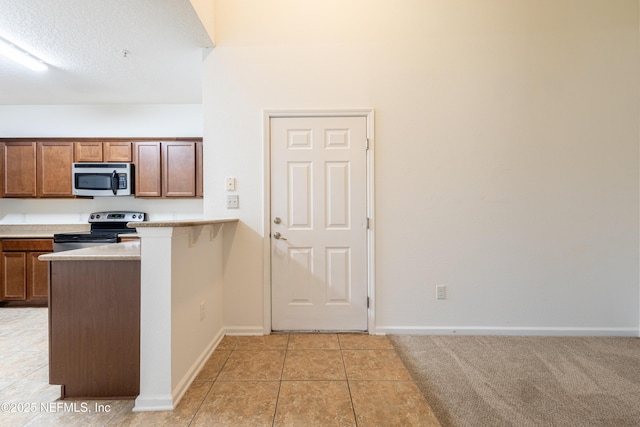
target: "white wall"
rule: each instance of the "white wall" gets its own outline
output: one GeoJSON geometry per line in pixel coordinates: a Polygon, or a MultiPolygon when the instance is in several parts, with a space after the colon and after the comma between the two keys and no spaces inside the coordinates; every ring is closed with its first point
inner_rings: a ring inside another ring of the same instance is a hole
{"type": "MultiPolygon", "coordinates": [[[[144,104],[105,104],[101,105],[0,105],[0,138],[19,137],[202,137],[202,105],[194,104],[159,105],[144,104]]],[[[0,199],[0,223],[14,224],[18,223],[86,223],[90,212],[105,210],[132,209],[148,212],[151,220],[197,218],[202,217],[202,200],[165,200],[135,199],[131,196],[117,198],[96,198],[92,200],[18,199],[0,199]]]]}
{"type": "Polygon", "coordinates": [[[208,359],[215,348],[224,335],[223,320],[223,281],[222,234],[219,230],[222,224],[197,227],[186,227],[174,229],[172,241],[171,276],[171,310],[172,320],[171,333],[172,383],[175,389],[181,386],[184,393],[208,359]]]}
{"type": "Polygon", "coordinates": [[[224,335],[223,320],[223,279],[222,234],[219,229],[231,224],[213,224],[187,227],[139,227],[138,232],[141,239],[141,319],[140,394],[136,399],[135,411],[169,410],[175,408],[224,335]]]}
{"type": "Polygon", "coordinates": [[[205,28],[210,39],[211,43],[211,47],[215,45],[215,0],[190,0],[190,1],[198,16],[205,28]]]}
{"type": "Polygon", "coordinates": [[[216,5],[216,48],[206,57],[204,75],[205,216],[228,217],[223,204],[225,175],[237,177],[241,219],[232,244],[225,247],[225,324],[235,330],[259,330],[263,323],[264,158],[262,112],[266,109],[330,109],[375,108],[376,219],[376,332],[450,332],[634,334],[639,327],[639,160],[639,96],[638,0],[529,0],[510,3],[498,0],[404,0],[393,2],[378,0],[217,0],[216,5]],[[435,300],[436,284],[448,285],[447,300],[435,300]]]}

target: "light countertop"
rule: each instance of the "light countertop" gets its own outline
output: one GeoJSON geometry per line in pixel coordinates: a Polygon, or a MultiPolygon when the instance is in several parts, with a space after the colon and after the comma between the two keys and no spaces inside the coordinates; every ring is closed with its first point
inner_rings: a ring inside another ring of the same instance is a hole
{"type": "Polygon", "coordinates": [[[0,224],[0,238],[4,239],[19,238],[53,238],[53,235],[57,233],[82,232],[90,230],[90,224],[0,224]]]}
{"type": "Polygon", "coordinates": [[[131,241],[113,244],[108,244],[79,249],[40,255],[38,259],[42,261],[107,261],[114,260],[118,261],[129,260],[140,260],[140,241],[131,241]]]}
{"type": "Polygon", "coordinates": [[[238,222],[238,218],[234,219],[203,219],[181,220],[148,221],[142,222],[136,222],[128,223],[127,226],[131,228],[162,227],[183,227],[200,226],[212,224],[221,224],[225,223],[238,222]]]}
{"type": "MultiPolygon", "coordinates": [[[[108,244],[79,249],[40,255],[38,259],[44,261],[98,260],[140,260],[140,241],[128,241],[115,244],[108,244]]],[[[37,237],[43,238],[52,237],[56,233],[63,232],[88,231],[90,226],[82,224],[80,225],[12,225],[0,226],[0,238],[37,237]]],[[[192,227],[237,222],[239,219],[194,219],[192,220],[174,220],[135,222],[127,224],[132,228],[163,227],[192,227]]],[[[121,235],[133,237],[134,233],[121,235]]]]}

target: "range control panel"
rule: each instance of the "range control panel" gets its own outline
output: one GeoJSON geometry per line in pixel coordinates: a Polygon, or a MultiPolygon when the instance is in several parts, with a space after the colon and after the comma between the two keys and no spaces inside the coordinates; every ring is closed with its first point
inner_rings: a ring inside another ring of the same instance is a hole
{"type": "Polygon", "coordinates": [[[114,222],[141,222],[146,220],[146,214],[142,212],[124,211],[107,211],[105,212],[95,212],[90,214],[89,221],[91,223],[114,222]]]}

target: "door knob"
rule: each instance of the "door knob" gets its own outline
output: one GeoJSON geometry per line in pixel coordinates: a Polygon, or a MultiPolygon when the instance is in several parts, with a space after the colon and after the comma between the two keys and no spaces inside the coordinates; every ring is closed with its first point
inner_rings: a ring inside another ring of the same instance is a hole
{"type": "Polygon", "coordinates": [[[281,222],[281,218],[279,217],[275,217],[274,222],[276,224],[280,224],[281,222]]]}
{"type": "Polygon", "coordinates": [[[287,240],[284,236],[283,238],[280,232],[275,232],[274,234],[274,238],[280,240],[287,240]]]}

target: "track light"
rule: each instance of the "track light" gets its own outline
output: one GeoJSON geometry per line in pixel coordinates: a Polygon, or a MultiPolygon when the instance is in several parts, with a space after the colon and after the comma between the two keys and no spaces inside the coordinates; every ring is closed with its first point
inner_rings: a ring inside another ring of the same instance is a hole
{"type": "Polygon", "coordinates": [[[47,69],[47,65],[43,61],[11,43],[1,38],[0,39],[0,55],[4,56],[34,71],[43,71],[47,69]]]}

